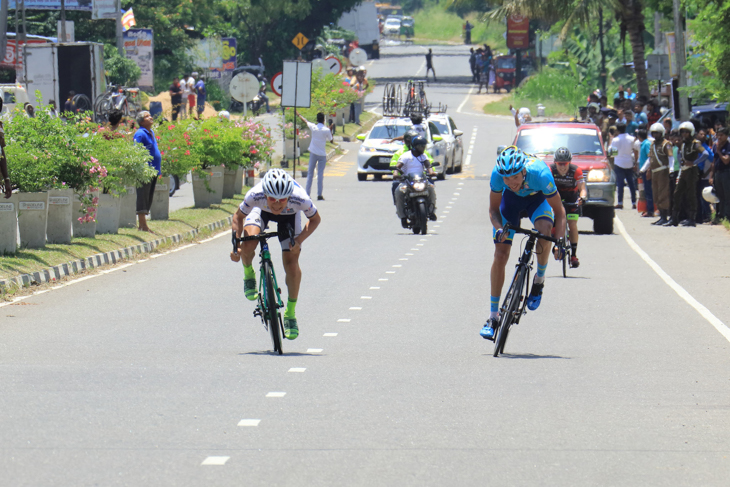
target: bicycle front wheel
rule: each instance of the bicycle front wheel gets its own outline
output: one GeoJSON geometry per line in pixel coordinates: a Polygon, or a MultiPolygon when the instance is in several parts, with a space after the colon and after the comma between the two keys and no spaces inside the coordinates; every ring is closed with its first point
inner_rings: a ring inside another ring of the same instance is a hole
{"type": "Polygon", "coordinates": [[[563,256],[562,261],[562,265],[563,277],[567,279],[567,269],[569,258],[569,253],[566,251],[563,256]]]}
{"type": "Polygon", "coordinates": [[[269,331],[271,336],[272,344],[274,351],[279,354],[283,354],[281,334],[281,321],[278,309],[278,303],[275,290],[272,264],[269,262],[264,262],[263,266],[265,279],[264,278],[265,289],[261,291],[265,291],[265,307],[263,311],[264,318],[267,322],[269,331]]]}
{"type": "Polygon", "coordinates": [[[524,275],[524,269],[520,269],[516,275],[503,302],[503,306],[500,318],[500,325],[495,338],[495,343],[493,355],[495,357],[504,352],[504,348],[506,343],[510,328],[516,317],[515,315],[519,312],[519,308],[525,276],[524,275]]]}

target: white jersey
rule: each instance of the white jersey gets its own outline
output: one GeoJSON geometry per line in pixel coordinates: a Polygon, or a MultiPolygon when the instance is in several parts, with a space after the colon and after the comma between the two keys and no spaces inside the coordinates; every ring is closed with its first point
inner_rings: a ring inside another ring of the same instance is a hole
{"type": "MultiPolygon", "coordinates": [[[[313,202],[304,189],[296,182],[294,182],[294,191],[290,197],[287,205],[280,215],[294,215],[301,211],[309,218],[313,216],[317,213],[317,209],[313,202]]],[[[247,192],[245,197],[239,208],[244,215],[249,215],[254,208],[259,208],[263,211],[272,213],[268,205],[266,196],[263,190],[263,184],[260,182],[247,192]]]]}
{"type": "Polygon", "coordinates": [[[422,124],[413,124],[410,130],[417,132],[418,134],[419,135],[423,137],[427,140],[428,140],[427,135],[427,126],[425,122],[420,123],[422,124]]]}
{"type": "Polygon", "coordinates": [[[430,161],[426,155],[422,154],[421,156],[415,157],[411,151],[405,153],[399,158],[398,163],[403,163],[403,167],[401,169],[404,174],[419,173],[423,173],[428,167],[430,165],[430,161]]]}

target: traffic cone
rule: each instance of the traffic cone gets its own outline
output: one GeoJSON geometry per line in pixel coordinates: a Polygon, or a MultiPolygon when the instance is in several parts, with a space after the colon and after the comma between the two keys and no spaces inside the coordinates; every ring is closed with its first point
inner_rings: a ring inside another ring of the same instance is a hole
{"type": "Polygon", "coordinates": [[[646,207],[645,190],[643,177],[640,175],[637,181],[638,182],[639,196],[637,204],[637,210],[640,214],[646,211],[646,207]]]}

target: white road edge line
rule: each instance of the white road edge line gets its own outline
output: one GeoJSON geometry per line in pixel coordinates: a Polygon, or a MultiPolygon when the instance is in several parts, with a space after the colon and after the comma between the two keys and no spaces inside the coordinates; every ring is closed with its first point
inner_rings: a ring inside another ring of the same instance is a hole
{"type": "Polygon", "coordinates": [[[470,87],[469,91],[464,99],[457,109],[456,112],[460,114],[463,107],[466,103],[471,95],[473,91],[474,86],[470,87]]]}
{"type": "Polygon", "coordinates": [[[223,466],[231,458],[228,456],[210,456],[205,458],[201,464],[201,466],[223,466]]]}
{"type": "Polygon", "coordinates": [[[730,328],[726,325],[710,311],[681,286],[658,265],[629,235],[620,219],[616,215],[615,219],[619,231],[629,245],[655,272],[660,278],[703,317],[711,324],[730,342],[730,328]]]}

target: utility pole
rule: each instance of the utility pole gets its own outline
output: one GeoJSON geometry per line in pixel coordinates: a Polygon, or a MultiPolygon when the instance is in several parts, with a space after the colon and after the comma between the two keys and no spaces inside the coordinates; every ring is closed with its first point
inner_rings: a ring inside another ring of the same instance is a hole
{"type": "Polygon", "coordinates": [[[606,58],[604,42],[604,38],[603,27],[604,27],[602,7],[599,6],[598,15],[599,13],[599,38],[601,58],[601,72],[600,74],[602,93],[608,97],[608,95],[606,92],[606,85],[607,75],[605,62],[606,58]]]}
{"type": "MultiPolygon", "coordinates": [[[[686,58],[684,31],[680,9],[680,0],[673,0],[674,27],[675,33],[675,51],[676,65],[679,76],[679,83],[678,88],[682,88],[687,86],[687,77],[685,68],[686,58]]],[[[680,90],[679,95],[679,116],[674,118],[685,120],[689,120],[689,101],[686,92],[680,90]]]]}
{"type": "Polygon", "coordinates": [[[115,0],[116,15],[115,19],[116,25],[116,41],[117,47],[119,54],[123,57],[127,57],[124,50],[123,39],[122,17],[121,6],[121,0],[115,0]]]}
{"type": "Polygon", "coordinates": [[[61,38],[60,42],[66,42],[67,37],[66,30],[66,19],[65,0],[61,0],[61,38]]]}
{"type": "Polygon", "coordinates": [[[7,46],[7,28],[8,6],[8,0],[0,0],[0,54],[4,57],[6,52],[7,46]]]}

